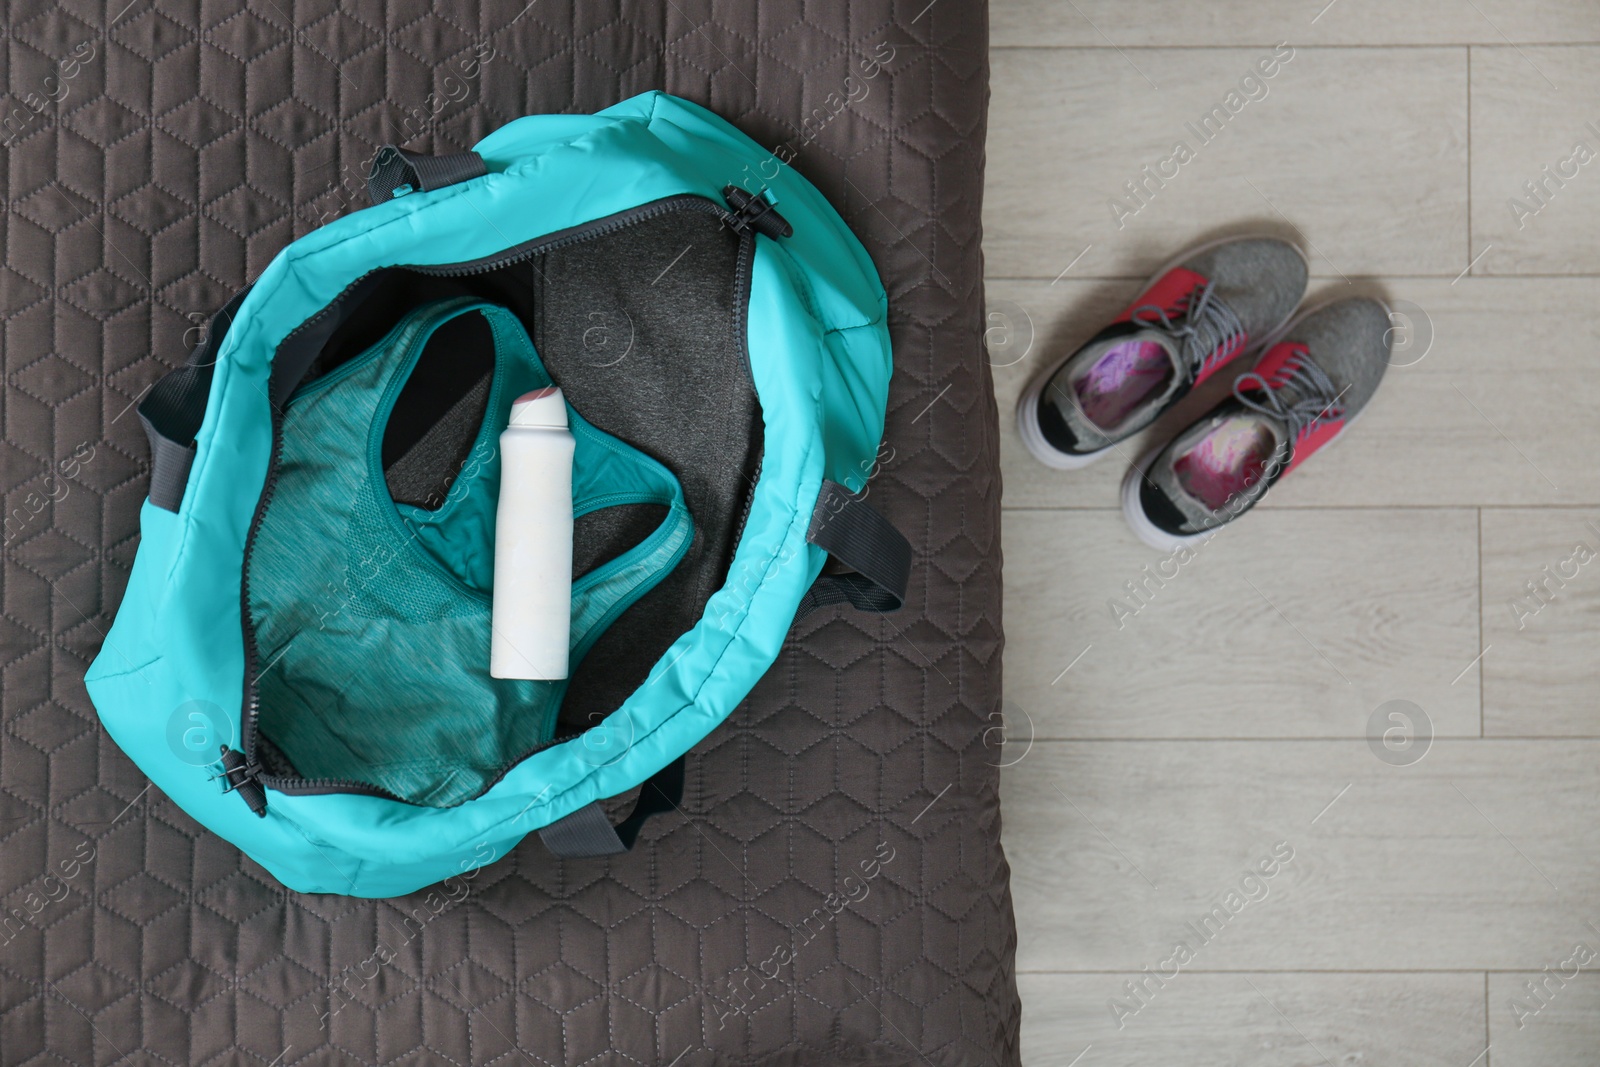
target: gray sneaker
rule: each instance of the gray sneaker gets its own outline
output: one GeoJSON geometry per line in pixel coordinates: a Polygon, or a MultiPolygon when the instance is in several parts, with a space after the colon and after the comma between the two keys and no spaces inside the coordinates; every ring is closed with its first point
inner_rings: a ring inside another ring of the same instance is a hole
{"type": "Polygon", "coordinates": [[[1142,430],[1206,379],[1288,321],[1304,293],[1307,277],[1305,254],[1293,244],[1273,237],[1236,237],[1210,242],[1186,253],[1157,273],[1119,317],[1079,348],[1047,365],[1020,395],[1017,411],[1018,429],[1031,454],[1057,470],[1087,466],[1124,439],[1142,430]]]}
{"type": "Polygon", "coordinates": [[[1241,375],[1234,384],[1233,395],[1132,468],[1123,482],[1122,507],[1131,527],[1146,544],[1168,551],[1199,542],[1255,505],[1276,482],[1344,432],[1366,406],[1383,377],[1390,355],[1391,312],[1378,300],[1360,297],[1336,300],[1300,314],[1268,348],[1253,371],[1241,375]]]}

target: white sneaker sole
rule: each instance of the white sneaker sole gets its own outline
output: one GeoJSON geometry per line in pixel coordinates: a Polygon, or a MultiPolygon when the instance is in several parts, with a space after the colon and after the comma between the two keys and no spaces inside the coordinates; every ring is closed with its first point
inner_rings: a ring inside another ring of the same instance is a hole
{"type": "MultiPolygon", "coordinates": [[[[1027,450],[1042,463],[1054,469],[1065,470],[1083,469],[1114,450],[1116,445],[1134,434],[1129,434],[1103,449],[1087,453],[1065,453],[1051,445],[1044,436],[1039,426],[1037,414],[1038,403],[1048,382],[1083,347],[1080,343],[1036,374],[1017,399],[1016,422],[1019,434],[1027,450]]],[[[1282,240],[1275,234],[1240,234],[1213,240],[1185,250],[1157,270],[1148,280],[1133,300],[1141,298],[1166,274],[1190,258],[1230,242],[1249,239],[1282,240]]],[[[1267,331],[1266,337],[1282,334],[1296,317],[1292,309],[1278,325],[1267,331]]],[[[1266,344],[1254,343],[1229,362],[1235,362],[1266,344]]],[[[1291,243],[1298,253],[1310,264],[1304,250],[1291,243]]]]}

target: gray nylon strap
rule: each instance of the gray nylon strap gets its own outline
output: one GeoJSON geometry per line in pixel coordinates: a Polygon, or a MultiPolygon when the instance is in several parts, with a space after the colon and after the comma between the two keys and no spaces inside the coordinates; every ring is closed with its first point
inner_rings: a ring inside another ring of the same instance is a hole
{"type": "Polygon", "coordinates": [[[597,801],[591,803],[537,831],[543,843],[554,855],[564,858],[588,858],[619,854],[629,851],[597,801]]]}
{"type": "Polygon", "coordinates": [[[680,755],[643,783],[632,811],[619,825],[612,826],[597,801],[539,830],[541,839],[552,854],[562,858],[585,858],[619,854],[631,850],[645,822],[654,815],[678,809],[683,797],[686,773],[686,757],[680,755]]]}
{"type": "Polygon", "coordinates": [[[174,512],[179,510],[186,488],[188,476],[196,453],[195,444],[183,445],[163,435],[142,412],[140,416],[151,450],[151,475],[147,496],[154,507],[174,512]]]}
{"type": "Polygon", "coordinates": [[[481,156],[472,151],[434,156],[405,150],[389,144],[377,153],[368,176],[369,198],[373,204],[383,203],[394,196],[395,191],[404,187],[412,191],[430,191],[487,174],[487,168],[481,156]]]}
{"type": "Polygon", "coordinates": [[[218,351],[236,313],[249,289],[244,289],[210,320],[205,339],[191,354],[185,364],[163,376],[149,389],[138,406],[138,416],[150,443],[151,457],[150,502],[156,507],[177,513],[183,498],[190,469],[196,453],[195,440],[203,421],[218,351]]]}
{"type": "Polygon", "coordinates": [[[891,523],[858,496],[853,496],[841,484],[824,480],[806,540],[826,550],[832,558],[856,573],[821,575],[802,600],[796,615],[800,617],[821,606],[847,602],[861,610],[883,613],[897,611],[904,605],[912,554],[909,542],[891,523]]]}

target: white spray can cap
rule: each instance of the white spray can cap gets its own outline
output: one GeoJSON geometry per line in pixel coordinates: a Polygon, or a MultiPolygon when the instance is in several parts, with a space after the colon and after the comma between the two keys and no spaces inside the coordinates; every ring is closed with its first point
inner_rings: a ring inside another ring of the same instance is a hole
{"type": "Polygon", "coordinates": [[[568,428],[568,420],[566,408],[561,390],[552,385],[523,394],[512,403],[508,425],[516,427],[522,426],[540,428],[568,428]]]}

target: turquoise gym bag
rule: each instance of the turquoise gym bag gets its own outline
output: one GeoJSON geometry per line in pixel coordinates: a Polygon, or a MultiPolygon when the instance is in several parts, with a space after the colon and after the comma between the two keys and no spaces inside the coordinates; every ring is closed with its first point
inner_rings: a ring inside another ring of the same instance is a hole
{"type": "Polygon", "coordinates": [[[129,587],[85,684],[109,735],[174,802],[296,891],[396,897],[499,859],[533,830],[559,858],[625,853],[649,816],[680,807],[687,752],[730,714],[773,662],[796,615],[832,603],[880,613],[903,605],[911,557],[908,542],[862,498],[879,453],[892,365],[883,286],[862,246],[815,188],[713,113],[655,91],[593,114],[531,116],[507,124],[467,152],[434,157],[385,147],[367,178],[372,204],[297,239],[217,315],[187,362],[158,381],[138,406],[153,451],[150,488],[129,587]],[[499,437],[517,395],[553,383],[562,389],[574,438],[571,677],[559,682],[494,679],[488,673],[499,437]]]}

